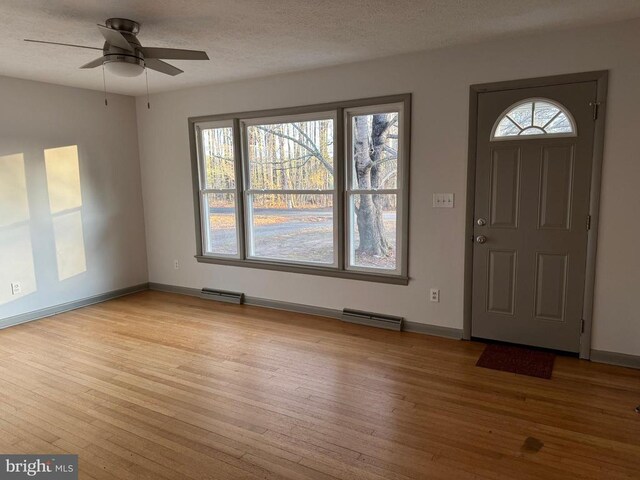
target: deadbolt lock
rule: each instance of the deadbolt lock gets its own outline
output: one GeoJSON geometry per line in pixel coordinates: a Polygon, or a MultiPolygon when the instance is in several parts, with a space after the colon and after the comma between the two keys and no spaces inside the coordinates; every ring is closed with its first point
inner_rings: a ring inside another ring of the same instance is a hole
{"type": "Polygon", "coordinates": [[[477,223],[478,226],[485,226],[486,224],[486,220],[483,218],[478,218],[476,223],[477,223]]]}

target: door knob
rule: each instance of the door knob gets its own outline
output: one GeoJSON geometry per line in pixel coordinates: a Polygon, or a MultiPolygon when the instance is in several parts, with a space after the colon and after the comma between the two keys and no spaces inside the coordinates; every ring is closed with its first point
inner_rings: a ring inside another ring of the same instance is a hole
{"type": "Polygon", "coordinates": [[[476,238],[476,242],[480,244],[484,244],[487,240],[487,237],[483,235],[478,235],[476,238]]]}

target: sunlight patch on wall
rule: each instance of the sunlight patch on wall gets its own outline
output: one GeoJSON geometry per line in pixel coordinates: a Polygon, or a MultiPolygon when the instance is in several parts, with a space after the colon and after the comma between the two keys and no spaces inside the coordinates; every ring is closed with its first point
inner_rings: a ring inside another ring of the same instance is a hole
{"type": "Polygon", "coordinates": [[[67,210],[82,207],[82,202],[79,169],[78,153],[77,146],[69,146],[44,150],[50,209],[52,214],[58,213],[67,210]]]}
{"type": "Polygon", "coordinates": [[[62,281],[80,274],[86,271],[86,259],[81,208],[82,202],[78,152],[77,145],[63,147],[44,150],[50,210],[52,217],[59,280],[62,281]]]}
{"type": "Polygon", "coordinates": [[[30,216],[26,186],[26,179],[23,154],[14,154],[12,155],[0,156],[0,227],[4,227],[29,220],[30,216]]]}
{"type": "Polygon", "coordinates": [[[23,154],[0,156],[0,305],[16,300],[37,290],[30,227],[29,223],[30,215],[27,192],[24,159],[23,154]],[[11,282],[20,282],[21,292],[14,295],[11,288],[11,282]]]}
{"type": "Polygon", "coordinates": [[[74,211],[53,217],[53,228],[55,241],[59,280],[64,280],[73,277],[86,271],[86,259],[85,255],[82,217],[80,211],[74,211]]]}

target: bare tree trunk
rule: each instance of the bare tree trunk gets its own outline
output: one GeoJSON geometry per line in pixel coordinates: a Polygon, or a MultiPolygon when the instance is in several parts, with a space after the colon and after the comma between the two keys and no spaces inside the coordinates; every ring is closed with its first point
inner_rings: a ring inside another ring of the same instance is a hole
{"type": "MultiPolygon", "coordinates": [[[[390,177],[390,173],[385,173],[384,163],[394,159],[395,152],[389,150],[387,143],[390,137],[391,128],[397,120],[397,115],[389,114],[376,114],[369,116],[354,117],[354,125],[353,152],[357,185],[359,189],[373,192],[360,195],[360,200],[355,211],[357,219],[359,240],[358,253],[373,256],[388,256],[391,252],[391,245],[385,234],[383,211],[393,203],[383,194],[375,193],[376,189],[383,188],[390,177]]],[[[329,147],[330,130],[323,126],[312,129],[293,125],[284,132],[276,128],[257,127],[266,133],[259,136],[265,150],[268,145],[271,155],[267,155],[276,164],[284,165],[283,169],[296,169],[296,179],[303,180],[299,175],[310,178],[311,171],[298,172],[299,165],[284,166],[285,158],[302,158],[294,149],[295,155],[288,149],[283,158],[275,155],[275,136],[293,142],[305,152],[307,160],[314,157],[325,170],[321,180],[328,186],[333,182],[333,164],[328,159],[332,154],[334,146],[329,147]]],[[[290,183],[290,177],[285,173],[273,175],[280,169],[267,167],[265,183],[273,188],[286,188],[290,183]]],[[[321,205],[325,205],[327,196],[321,196],[324,200],[321,205]]],[[[276,203],[272,197],[270,206],[276,203]]]]}
{"type": "MultiPolygon", "coordinates": [[[[359,189],[375,189],[380,186],[379,167],[383,154],[389,127],[386,114],[373,115],[371,137],[369,137],[369,130],[366,119],[362,117],[355,117],[354,148],[354,154],[356,177],[359,189]]],[[[384,197],[379,194],[373,193],[371,194],[361,194],[359,205],[356,211],[359,239],[358,253],[376,256],[387,256],[391,247],[385,234],[383,212],[384,197]]]]}

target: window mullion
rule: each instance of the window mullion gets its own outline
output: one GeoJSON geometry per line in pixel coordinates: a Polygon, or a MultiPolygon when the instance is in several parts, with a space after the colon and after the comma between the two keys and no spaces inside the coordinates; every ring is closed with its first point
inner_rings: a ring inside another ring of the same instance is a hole
{"type": "Polygon", "coordinates": [[[237,223],[236,232],[239,258],[246,259],[245,240],[245,226],[244,203],[243,186],[244,188],[243,171],[243,162],[242,160],[244,153],[243,137],[240,123],[238,119],[233,119],[234,162],[235,172],[235,184],[236,214],[237,223]]]}
{"type": "Polygon", "coordinates": [[[334,241],[338,254],[338,270],[345,270],[346,260],[347,257],[346,252],[346,235],[348,231],[346,223],[347,219],[346,212],[346,192],[345,167],[346,163],[345,159],[346,153],[345,149],[344,126],[344,108],[338,108],[336,112],[336,121],[334,127],[334,186],[336,193],[334,200],[334,213],[337,217],[334,224],[338,230],[334,233],[338,238],[334,241]]]}
{"type": "Polygon", "coordinates": [[[236,193],[236,189],[235,188],[225,189],[208,189],[204,188],[206,189],[201,189],[200,192],[202,194],[217,194],[232,193],[236,193]]]}
{"type": "Polygon", "coordinates": [[[293,189],[248,189],[244,192],[247,194],[265,194],[288,195],[331,195],[335,193],[336,189],[326,190],[307,190],[299,189],[301,190],[293,189]]]}
{"type": "Polygon", "coordinates": [[[200,236],[202,244],[202,252],[208,252],[209,248],[209,238],[208,238],[210,234],[209,229],[209,223],[207,217],[208,212],[205,201],[206,195],[205,193],[200,192],[199,198],[200,208],[200,222],[201,226],[200,231],[200,236]]]}
{"type": "Polygon", "coordinates": [[[351,194],[398,194],[400,191],[400,189],[350,189],[347,191],[351,194]]]}

